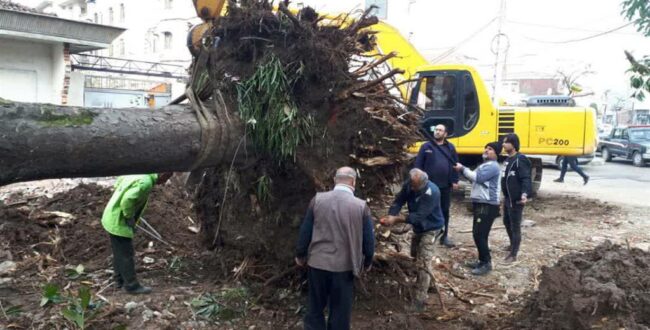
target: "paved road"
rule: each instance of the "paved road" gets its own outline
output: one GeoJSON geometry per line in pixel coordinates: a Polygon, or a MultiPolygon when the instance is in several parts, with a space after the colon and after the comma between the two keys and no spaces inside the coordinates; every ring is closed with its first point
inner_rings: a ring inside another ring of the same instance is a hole
{"type": "Polygon", "coordinates": [[[630,162],[614,160],[609,163],[604,163],[601,159],[596,159],[594,163],[582,167],[590,177],[590,182],[585,186],[582,185],[582,178],[574,172],[568,172],[563,183],[556,183],[551,181],[559,177],[559,171],[553,168],[544,168],[543,179],[541,190],[544,192],[561,192],[590,198],[594,198],[613,203],[625,204],[635,206],[650,206],[650,167],[645,167],[641,168],[633,166],[630,162]]]}

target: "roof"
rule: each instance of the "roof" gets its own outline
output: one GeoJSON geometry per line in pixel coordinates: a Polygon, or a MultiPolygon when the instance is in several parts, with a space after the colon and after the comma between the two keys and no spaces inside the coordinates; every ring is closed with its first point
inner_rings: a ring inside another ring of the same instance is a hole
{"type": "Polygon", "coordinates": [[[116,27],[80,21],[65,19],[32,11],[25,6],[14,7],[15,4],[5,0],[0,0],[0,37],[55,43],[66,43],[70,45],[70,53],[75,53],[106,48],[110,45],[112,41],[125,31],[125,29],[116,27]],[[31,11],[24,11],[9,9],[21,7],[31,11]]]}
{"type": "Polygon", "coordinates": [[[10,10],[15,11],[33,13],[38,13],[37,9],[26,6],[12,2],[13,1],[4,0],[0,0],[0,9],[10,10]]]}

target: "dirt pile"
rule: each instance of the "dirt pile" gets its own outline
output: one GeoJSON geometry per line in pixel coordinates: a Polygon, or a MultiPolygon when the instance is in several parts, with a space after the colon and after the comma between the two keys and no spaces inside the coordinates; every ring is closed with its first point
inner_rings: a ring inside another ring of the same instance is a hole
{"type": "Polygon", "coordinates": [[[615,329],[621,328],[636,329],[647,329],[650,325],[650,276],[650,253],[639,249],[630,249],[607,242],[600,245],[594,250],[570,254],[560,258],[555,266],[543,268],[539,290],[534,293],[526,307],[516,319],[522,320],[518,327],[541,329],[590,329],[594,328],[615,329]]]}
{"type": "MultiPolygon", "coordinates": [[[[88,269],[94,270],[110,266],[110,244],[106,233],[100,223],[102,213],[111,195],[112,190],[95,184],[82,184],[67,192],[56,194],[51,198],[43,197],[33,200],[27,200],[20,196],[14,196],[4,205],[0,206],[0,237],[6,248],[11,250],[14,261],[24,261],[22,271],[42,271],[49,264],[42,264],[44,259],[51,265],[72,265],[83,264],[88,269]],[[33,259],[35,255],[50,257],[33,259]]],[[[151,195],[149,206],[144,216],[159,232],[177,248],[186,248],[191,251],[197,249],[195,241],[196,234],[191,232],[186,228],[192,225],[188,217],[192,217],[191,202],[183,190],[173,185],[169,185],[163,188],[155,187],[151,195]]],[[[141,233],[134,240],[136,250],[141,251],[145,250],[152,239],[141,233]]],[[[160,249],[159,254],[165,255],[165,249],[160,249]]],[[[161,244],[155,240],[156,247],[161,244]]]]}

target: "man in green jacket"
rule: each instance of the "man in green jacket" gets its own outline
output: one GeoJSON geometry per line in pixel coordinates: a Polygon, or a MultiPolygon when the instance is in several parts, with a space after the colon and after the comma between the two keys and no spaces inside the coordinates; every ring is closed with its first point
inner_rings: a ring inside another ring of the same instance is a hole
{"type": "Polygon", "coordinates": [[[165,173],[161,174],[130,175],[119,177],[115,185],[115,190],[103,213],[101,222],[104,228],[109,234],[111,241],[113,255],[114,277],[117,287],[125,289],[128,293],[137,294],[147,294],[151,292],[151,288],[140,285],[135,274],[134,252],[132,240],[135,228],[147,204],[148,197],[154,184],[163,184],[170,178],[173,173],[165,173]]]}

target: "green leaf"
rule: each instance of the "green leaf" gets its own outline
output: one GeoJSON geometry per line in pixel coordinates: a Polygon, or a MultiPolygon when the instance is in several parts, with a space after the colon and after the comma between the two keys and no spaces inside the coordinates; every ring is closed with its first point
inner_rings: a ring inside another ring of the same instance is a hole
{"type": "Polygon", "coordinates": [[[89,307],[91,297],[90,290],[87,286],[83,286],[78,289],[78,295],[80,299],[81,304],[80,307],[84,310],[85,310],[89,307]]]}
{"type": "Polygon", "coordinates": [[[75,323],[79,328],[84,329],[85,322],[83,313],[79,313],[79,312],[69,307],[64,309],[61,312],[63,316],[71,322],[75,323]]]}
{"type": "Polygon", "coordinates": [[[56,304],[62,301],[62,299],[60,296],[59,291],[59,287],[56,285],[51,283],[47,283],[43,288],[42,298],[40,304],[41,307],[43,307],[50,303],[56,304]]]}

